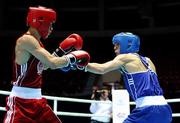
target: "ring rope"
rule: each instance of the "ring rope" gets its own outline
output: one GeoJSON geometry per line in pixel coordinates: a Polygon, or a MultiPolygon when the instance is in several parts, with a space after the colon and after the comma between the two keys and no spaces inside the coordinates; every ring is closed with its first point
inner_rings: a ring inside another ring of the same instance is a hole
{"type": "MultiPolygon", "coordinates": [[[[50,96],[46,96],[44,95],[42,96],[49,100],[53,100],[54,101],[54,105],[53,107],[55,114],[63,116],[69,116],[84,117],[90,117],[94,116],[101,117],[110,117],[110,115],[96,115],[89,113],[83,113],[69,112],[57,111],[57,107],[58,105],[57,106],[58,101],[76,102],[81,103],[94,103],[92,102],[101,103],[110,103],[112,102],[107,102],[94,100],[80,99],[72,98],[62,97],[50,96]]],[[[175,98],[177,99],[166,99],[168,103],[173,103],[180,102],[180,98],[175,98]]],[[[10,93],[11,92],[7,91],[0,90],[0,94],[5,95],[9,95],[10,93]]],[[[173,113],[172,116],[175,117],[180,117],[180,113],[173,113]]],[[[1,107],[0,105],[0,111],[6,111],[6,108],[5,107],[1,107]]],[[[130,105],[135,105],[135,102],[129,102],[130,105]]]]}

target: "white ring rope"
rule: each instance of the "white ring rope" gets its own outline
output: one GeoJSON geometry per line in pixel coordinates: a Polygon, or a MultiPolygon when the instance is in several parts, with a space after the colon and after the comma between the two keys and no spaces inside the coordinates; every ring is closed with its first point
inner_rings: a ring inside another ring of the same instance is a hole
{"type": "MultiPolygon", "coordinates": [[[[94,102],[101,103],[110,103],[108,102],[93,100],[81,99],[71,98],[63,97],[47,96],[43,95],[43,97],[44,97],[48,100],[53,100],[54,102],[53,110],[55,113],[55,114],[63,116],[69,116],[84,117],[90,117],[94,116],[101,117],[110,117],[109,115],[105,116],[106,115],[96,115],[88,113],[83,113],[69,112],[57,111],[57,108],[58,104],[57,106],[58,101],[76,102],[81,103],[90,103],[94,102]]],[[[176,98],[178,99],[166,99],[168,103],[173,103],[180,102],[180,98],[176,98]]],[[[0,90],[0,94],[4,95],[8,95],[11,93],[8,91],[4,91],[0,90]]],[[[175,117],[180,117],[180,113],[173,113],[172,116],[175,117]]],[[[6,111],[5,107],[0,107],[0,111],[6,111]]],[[[135,102],[131,102],[128,104],[132,105],[135,105],[135,102]]]]}

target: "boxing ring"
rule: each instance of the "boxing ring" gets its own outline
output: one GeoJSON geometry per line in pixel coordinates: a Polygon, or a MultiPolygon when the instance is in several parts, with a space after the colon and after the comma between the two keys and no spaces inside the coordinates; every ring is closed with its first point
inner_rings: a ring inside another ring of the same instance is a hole
{"type": "MultiPolygon", "coordinates": [[[[48,100],[54,101],[53,102],[53,106],[52,108],[56,115],[65,116],[81,117],[90,117],[94,116],[101,117],[111,117],[107,115],[108,116],[100,115],[94,115],[90,113],[86,113],[70,112],[58,111],[58,102],[63,101],[70,102],[85,103],[89,103],[89,104],[93,102],[102,103],[106,103],[108,102],[93,100],[82,99],[72,98],[63,97],[49,96],[43,95],[43,97],[44,97],[48,100]]],[[[178,103],[180,102],[180,98],[175,98],[177,99],[166,99],[169,104],[172,103],[178,103]]],[[[0,90],[0,95],[2,95],[6,96],[10,94],[10,93],[11,92],[7,91],[0,90]]],[[[174,117],[176,117],[180,118],[180,113],[174,113],[174,111],[172,115],[174,119],[174,117]]],[[[0,103],[0,111],[6,111],[5,107],[3,107],[0,103]]],[[[135,103],[133,102],[129,102],[130,107],[131,105],[135,105],[135,103]]],[[[87,110],[89,110],[88,108],[87,110]]]]}

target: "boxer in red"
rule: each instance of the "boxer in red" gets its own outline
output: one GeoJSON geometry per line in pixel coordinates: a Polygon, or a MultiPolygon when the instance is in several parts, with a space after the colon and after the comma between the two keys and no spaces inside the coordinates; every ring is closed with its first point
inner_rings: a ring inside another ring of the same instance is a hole
{"type": "Polygon", "coordinates": [[[7,98],[7,112],[4,119],[4,123],[61,123],[60,119],[55,115],[53,111],[47,103],[46,99],[42,97],[41,91],[42,81],[42,71],[46,68],[55,69],[64,68],[73,65],[77,64],[81,66],[87,65],[89,61],[90,57],[88,53],[79,49],[83,48],[82,47],[83,41],[80,35],[76,34],[72,34],[65,39],[64,41],[60,42],[59,47],[53,54],[50,54],[44,47],[41,41],[41,38],[46,39],[51,33],[53,29],[52,25],[56,20],[56,12],[52,9],[44,7],[29,7],[27,18],[27,24],[29,27],[28,31],[17,39],[15,47],[13,77],[12,83],[13,85],[10,95],[7,98]],[[74,49],[79,51],[71,51],[74,49]]]}

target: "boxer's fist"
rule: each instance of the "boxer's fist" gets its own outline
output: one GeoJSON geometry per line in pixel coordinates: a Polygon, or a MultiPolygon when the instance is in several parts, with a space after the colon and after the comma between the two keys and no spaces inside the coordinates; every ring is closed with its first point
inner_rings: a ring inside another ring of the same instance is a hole
{"type": "Polygon", "coordinates": [[[73,51],[66,55],[67,60],[68,58],[69,63],[71,66],[76,65],[80,67],[84,67],[85,66],[89,63],[90,59],[90,56],[88,52],[81,50],[77,50],[79,51],[73,51]]]}
{"type": "Polygon", "coordinates": [[[66,53],[68,53],[73,50],[73,49],[78,50],[82,49],[83,44],[83,40],[81,36],[77,34],[71,34],[71,35],[67,37],[64,41],[60,43],[59,47],[63,49],[66,53]]]}
{"type": "Polygon", "coordinates": [[[82,49],[83,44],[83,40],[81,36],[77,34],[72,34],[69,36],[59,44],[59,47],[55,50],[56,51],[52,53],[56,56],[61,56],[67,54],[72,51],[74,50],[78,50],[82,49]]]}

